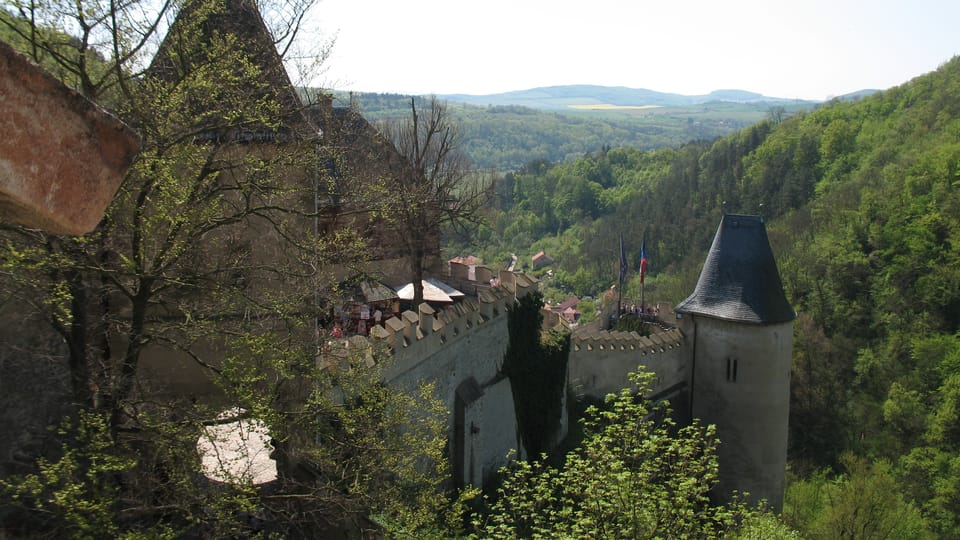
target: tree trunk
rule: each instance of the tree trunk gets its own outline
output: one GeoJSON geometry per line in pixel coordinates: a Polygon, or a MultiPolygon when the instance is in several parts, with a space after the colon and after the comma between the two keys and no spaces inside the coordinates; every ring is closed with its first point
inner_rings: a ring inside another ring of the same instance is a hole
{"type": "Polygon", "coordinates": [[[111,429],[115,431],[121,423],[124,405],[130,397],[133,391],[140,355],[143,348],[144,333],[146,314],[151,293],[152,283],[146,279],[141,281],[140,288],[132,300],[130,330],[129,328],[127,347],[119,369],[119,375],[110,397],[111,429]]]}
{"type": "Polygon", "coordinates": [[[412,266],[414,294],[413,302],[415,311],[423,301],[424,295],[423,285],[424,273],[424,249],[421,245],[414,249],[412,261],[412,266]]]}
{"type": "Polygon", "coordinates": [[[68,362],[70,371],[71,385],[74,400],[78,405],[86,406],[91,404],[91,394],[89,368],[87,356],[88,304],[87,290],[84,285],[82,273],[76,270],[71,270],[67,273],[66,280],[70,291],[71,301],[70,311],[71,317],[68,342],[69,356],[68,362]]]}

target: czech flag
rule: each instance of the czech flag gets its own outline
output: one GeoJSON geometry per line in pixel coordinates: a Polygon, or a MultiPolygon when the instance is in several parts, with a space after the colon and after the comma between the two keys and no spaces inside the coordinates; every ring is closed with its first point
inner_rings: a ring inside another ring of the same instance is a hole
{"type": "Polygon", "coordinates": [[[640,282],[643,284],[648,262],[647,255],[645,248],[645,238],[642,242],[641,249],[640,272],[640,282]]]}

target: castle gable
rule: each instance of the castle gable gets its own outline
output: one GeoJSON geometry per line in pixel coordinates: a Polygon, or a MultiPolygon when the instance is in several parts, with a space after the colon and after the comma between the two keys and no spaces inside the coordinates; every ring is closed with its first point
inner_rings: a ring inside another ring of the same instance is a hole
{"type": "MultiPolygon", "coordinates": [[[[147,76],[172,83],[183,80],[195,71],[202,70],[211,62],[211,50],[216,51],[217,47],[210,45],[219,41],[230,44],[233,50],[241,53],[244,59],[257,67],[263,84],[250,89],[251,94],[268,96],[281,106],[283,116],[287,128],[299,129],[306,121],[302,113],[303,105],[293,86],[274,41],[255,3],[250,0],[190,0],[185,2],[166,35],[147,71],[147,76]]],[[[240,135],[231,135],[241,142],[270,142],[275,139],[270,130],[263,128],[240,135]]],[[[303,135],[312,135],[311,130],[306,130],[303,135]]],[[[233,68],[239,70],[244,66],[238,65],[233,68]]]]}

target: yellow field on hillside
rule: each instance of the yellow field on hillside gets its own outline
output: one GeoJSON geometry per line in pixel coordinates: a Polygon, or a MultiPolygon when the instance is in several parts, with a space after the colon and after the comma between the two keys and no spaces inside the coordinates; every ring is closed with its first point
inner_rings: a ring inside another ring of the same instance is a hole
{"type": "Polygon", "coordinates": [[[661,106],[653,105],[644,105],[628,106],[608,104],[584,104],[580,105],[568,105],[568,108],[588,110],[640,110],[657,108],[661,108],[661,106]]]}

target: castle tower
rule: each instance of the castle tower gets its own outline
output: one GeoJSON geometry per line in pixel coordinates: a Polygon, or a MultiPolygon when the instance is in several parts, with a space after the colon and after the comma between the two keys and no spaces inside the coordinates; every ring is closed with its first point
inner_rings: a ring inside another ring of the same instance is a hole
{"type": "Polygon", "coordinates": [[[684,333],[692,342],[690,377],[690,409],[693,417],[716,425],[720,439],[719,456],[720,478],[716,493],[720,499],[727,500],[733,491],[748,492],[750,502],[765,499],[778,511],[782,508],[786,461],[794,311],[785,296],[763,222],[759,216],[725,215],[722,219],[693,293],[675,308],[684,333]]]}

